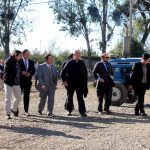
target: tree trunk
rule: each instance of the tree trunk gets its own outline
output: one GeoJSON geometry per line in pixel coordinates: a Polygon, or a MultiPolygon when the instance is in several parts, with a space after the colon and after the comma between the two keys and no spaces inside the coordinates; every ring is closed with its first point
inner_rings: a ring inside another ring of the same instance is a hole
{"type": "Polygon", "coordinates": [[[108,4],[108,0],[103,0],[103,15],[102,28],[102,53],[105,53],[106,51],[106,32],[107,20],[106,22],[107,18],[107,10],[108,4]]]}
{"type": "Polygon", "coordinates": [[[8,1],[6,0],[4,2],[4,11],[5,15],[4,20],[4,28],[5,32],[4,33],[3,40],[4,46],[3,44],[4,47],[4,51],[5,57],[6,59],[9,55],[10,51],[9,46],[10,38],[9,23],[9,19],[8,15],[10,10],[10,3],[6,2],[8,1]]]}
{"type": "Polygon", "coordinates": [[[91,73],[93,68],[92,65],[91,51],[90,42],[89,41],[89,37],[87,32],[86,30],[86,34],[85,37],[86,35],[86,40],[88,52],[88,58],[89,72],[91,73]]]}

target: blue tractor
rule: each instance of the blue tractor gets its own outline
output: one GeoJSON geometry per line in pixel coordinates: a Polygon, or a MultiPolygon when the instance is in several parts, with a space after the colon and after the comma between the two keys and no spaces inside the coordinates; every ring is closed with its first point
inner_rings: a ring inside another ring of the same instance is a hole
{"type": "Polygon", "coordinates": [[[129,103],[133,103],[135,102],[137,97],[134,91],[129,91],[127,87],[127,83],[129,79],[131,70],[133,66],[135,63],[140,61],[140,58],[117,58],[115,59],[111,59],[110,62],[112,65],[113,66],[114,78],[116,85],[117,86],[113,87],[112,100],[112,105],[115,106],[119,106],[123,104],[124,102],[129,103]]]}

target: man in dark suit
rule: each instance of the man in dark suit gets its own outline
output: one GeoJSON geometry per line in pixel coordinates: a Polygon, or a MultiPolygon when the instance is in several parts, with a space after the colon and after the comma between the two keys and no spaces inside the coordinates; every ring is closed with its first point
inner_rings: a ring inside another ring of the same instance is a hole
{"type": "Polygon", "coordinates": [[[23,55],[23,59],[20,60],[21,72],[21,88],[23,95],[24,107],[25,115],[28,116],[29,116],[28,110],[29,108],[30,94],[32,82],[32,77],[35,73],[34,61],[33,63],[33,61],[29,59],[30,54],[29,50],[25,49],[25,51],[24,49],[22,53],[23,55]]]}
{"type": "Polygon", "coordinates": [[[67,115],[71,116],[71,113],[73,109],[73,96],[75,91],[76,91],[78,103],[79,108],[79,112],[81,116],[81,117],[85,117],[88,115],[84,112],[86,112],[85,104],[84,101],[83,96],[86,97],[87,95],[88,90],[87,89],[87,69],[84,62],[81,58],[81,54],[80,50],[76,50],[74,54],[74,59],[68,61],[64,68],[63,68],[61,77],[62,77],[63,84],[67,89],[67,109],[69,112],[69,114],[67,115]]]}
{"type": "Polygon", "coordinates": [[[110,114],[111,113],[109,108],[111,104],[112,90],[113,85],[114,87],[113,74],[112,67],[110,63],[108,62],[109,58],[109,55],[107,53],[103,53],[101,56],[101,61],[95,64],[95,66],[93,70],[93,74],[95,78],[97,81],[97,86],[96,84],[97,90],[97,94],[99,102],[98,109],[99,113],[102,114],[103,110],[103,99],[105,95],[105,101],[104,112],[105,110],[107,114],[110,114]]]}
{"type": "Polygon", "coordinates": [[[150,58],[150,54],[146,53],[145,52],[142,56],[141,62],[136,63],[131,72],[131,75],[129,81],[128,85],[129,84],[128,88],[131,89],[133,88],[138,97],[138,99],[137,103],[135,107],[135,115],[140,116],[138,115],[147,116],[146,112],[145,114],[144,105],[144,98],[146,91],[146,90],[150,88],[150,62],[149,64],[150,58]]]}
{"type": "MultiPolygon", "coordinates": [[[[68,57],[68,60],[67,60],[62,63],[60,75],[62,74],[62,71],[65,66],[67,63],[69,61],[75,58],[74,57],[73,53],[72,52],[68,57]]],[[[67,99],[64,105],[65,110],[67,110],[67,99]]],[[[67,91],[67,96],[68,94],[68,92],[67,87],[65,87],[67,91]]],[[[74,108],[74,103],[73,105],[73,110],[74,108]]]]}

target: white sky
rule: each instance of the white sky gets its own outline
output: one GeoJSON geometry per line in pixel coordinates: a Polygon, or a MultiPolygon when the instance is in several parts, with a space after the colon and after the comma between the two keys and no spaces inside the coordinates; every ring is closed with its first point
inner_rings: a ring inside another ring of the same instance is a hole
{"type": "MultiPolygon", "coordinates": [[[[33,27],[33,32],[29,33],[27,33],[27,40],[23,42],[23,45],[19,46],[13,46],[13,50],[15,48],[22,50],[26,48],[30,50],[31,51],[37,49],[43,51],[47,49],[48,48],[50,43],[54,43],[51,41],[55,41],[56,43],[56,47],[60,47],[62,51],[68,49],[66,50],[70,50],[71,53],[74,49],[81,48],[87,49],[85,40],[82,36],[76,40],[75,39],[71,39],[69,36],[65,37],[66,33],[59,31],[59,27],[58,25],[53,23],[54,19],[52,11],[49,8],[47,3],[42,3],[44,4],[36,5],[30,5],[29,9],[34,9],[35,11],[30,14],[29,13],[29,18],[31,18],[35,20],[33,27]]],[[[114,38],[114,40],[110,43],[110,47],[107,48],[110,49],[115,42],[116,43],[118,39],[120,39],[120,37],[118,38],[114,38]]],[[[36,3],[39,2],[43,1],[41,0],[35,0],[36,3]]]]}

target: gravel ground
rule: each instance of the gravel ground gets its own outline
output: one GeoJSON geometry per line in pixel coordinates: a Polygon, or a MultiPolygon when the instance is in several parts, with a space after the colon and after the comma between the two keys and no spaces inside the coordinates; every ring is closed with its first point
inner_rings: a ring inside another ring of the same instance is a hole
{"type": "Polygon", "coordinates": [[[58,88],[56,92],[54,113],[56,116],[52,118],[48,118],[46,115],[46,108],[44,111],[42,116],[39,116],[37,112],[38,98],[38,92],[32,89],[30,106],[30,112],[31,116],[27,117],[23,115],[23,105],[21,101],[20,106],[20,113],[18,118],[14,118],[10,120],[5,120],[4,109],[4,105],[3,94],[4,93],[0,92],[1,97],[0,100],[0,150],[7,150],[9,149],[14,150],[41,150],[39,149],[46,150],[110,150],[150,150],[150,94],[148,93],[146,94],[145,109],[149,116],[145,117],[137,116],[137,117],[133,115],[134,111],[134,104],[124,104],[119,107],[110,107],[114,114],[110,115],[99,115],[97,112],[97,100],[94,87],[89,88],[89,92],[88,96],[85,100],[87,110],[88,118],[81,118],[78,113],[77,105],[75,96],[74,100],[75,104],[75,109],[72,116],[68,117],[66,112],[63,107],[65,102],[66,92],[64,88],[59,84],[58,88]]]}

